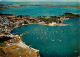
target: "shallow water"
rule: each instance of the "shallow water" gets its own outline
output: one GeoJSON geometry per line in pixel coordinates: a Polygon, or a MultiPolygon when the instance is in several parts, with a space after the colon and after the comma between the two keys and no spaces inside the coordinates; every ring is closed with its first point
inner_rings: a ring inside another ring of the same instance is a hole
{"type": "MultiPolygon", "coordinates": [[[[33,6],[24,6],[20,8],[12,8],[4,9],[0,9],[0,13],[6,14],[10,14],[21,15],[25,15],[38,16],[57,16],[62,14],[66,12],[74,13],[79,14],[80,13],[80,9],[77,9],[80,7],[47,7],[33,6]]],[[[80,4],[80,3],[76,2],[71,3],[73,2],[68,3],[70,2],[32,2],[20,3],[14,2],[16,3],[10,3],[13,5],[5,5],[8,6],[16,6],[24,4],[37,5],[50,4],[56,5],[69,6],[79,6],[80,4]]],[[[8,3],[10,2],[5,2],[8,3]]]]}
{"type": "Polygon", "coordinates": [[[80,19],[78,18],[70,18],[70,19],[63,22],[63,23],[73,25],[71,26],[48,26],[36,24],[29,25],[20,27],[21,28],[17,28],[12,31],[12,33],[19,33],[19,34],[23,33],[27,31],[28,33],[23,35],[22,37],[24,38],[22,39],[27,45],[31,45],[32,43],[32,47],[40,50],[40,55],[43,57],[64,57],[69,56],[67,57],[72,57],[76,56],[76,57],[80,55],[80,19]]]}

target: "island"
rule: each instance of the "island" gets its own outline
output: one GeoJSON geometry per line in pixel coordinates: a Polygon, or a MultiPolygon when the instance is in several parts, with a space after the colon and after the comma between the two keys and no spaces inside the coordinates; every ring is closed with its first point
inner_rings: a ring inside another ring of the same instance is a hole
{"type": "Polygon", "coordinates": [[[70,13],[64,13],[63,15],[59,15],[59,17],[69,17],[80,18],[80,14],[76,14],[70,13]]]}
{"type": "Polygon", "coordinates": [[[70,24],[63,24],[64,19],[65,20],[68,20],[70,16],[71,17],[80,18],[80,15],[79,14],[67,13],[62,14],[64,15],[54,16],[47,16],[49,17],[45,16],[41,16],[33,17],[29,15],[20,15],[6,14],[0,14],[0,56],[9,57],[40,57],[39,50],[35,49],[31,47],[33,45],[26,45],[22,40],[22,35],[26,33],[20,34],[15,34],[17,33],[14,34],[10,32],[15,28],[20,27],[25,25],[34,24],[46,25],[51,26],[65,26],[70,24]]]}
{"type": "Polygon", "coordinates": [[[1,5],[2,7],[8,5],[14,5],[10,3],[0,3],[0,7],[1,5]]]}
{"type": "MultiPolygon", "coordinates": [[[[25,6],[35,6],[48,7],[77,7],[79,9],[80,6],[61,6],[50,4],[37,5],[31,5],[21,4],[23,5],[13,6],[8,6],[0,7],[0,9],[4,9],[13,8],[19,8],[25,6]]],[[[0,4],[0,5],[4,5],[5,4],[0,4]]]]}

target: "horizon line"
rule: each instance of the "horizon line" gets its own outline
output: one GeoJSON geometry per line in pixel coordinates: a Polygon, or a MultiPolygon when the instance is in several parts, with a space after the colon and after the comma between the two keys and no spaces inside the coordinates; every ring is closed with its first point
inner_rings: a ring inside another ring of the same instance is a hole
{"type": "MultiPolygon", "coordinates": [[[[1,2],[76,2],[74,1],[0,1],[1,2]]],[[[80,3],[79,1],[75,1],[78,2],[80,3]]]]}

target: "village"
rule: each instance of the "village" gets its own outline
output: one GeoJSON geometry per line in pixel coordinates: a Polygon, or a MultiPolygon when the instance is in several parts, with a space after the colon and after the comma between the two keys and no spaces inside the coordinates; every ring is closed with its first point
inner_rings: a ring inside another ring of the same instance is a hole
{"type": "Polygon", "coordinates": [[[59,26],[57,25],[62,24],[63,20],[67,20],[69,18],[62,17],[50,16],[51,17],[42,16],[36,17],[32,17],[28,15],[6,15],[4,14],[0,16],[0,31],[3,33],[10,33],[12,29],[13,30],[15,28],[22,26],[28,24],[26,25],[31,24],[37,24],[35,23],[39,24],[53,26],[59,26]]]}

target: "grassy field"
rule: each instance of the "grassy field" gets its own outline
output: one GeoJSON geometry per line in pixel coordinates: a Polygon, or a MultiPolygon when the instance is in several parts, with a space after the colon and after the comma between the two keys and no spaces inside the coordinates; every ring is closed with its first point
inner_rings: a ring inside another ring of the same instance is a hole
{"type": "Polygon", "coordinates": [[[37,57],[37,53],[36,53],[32,50],[29,48],[25,49],[18,46],[13,45],[13,46],[4,47],[0,47],[0,56],[5,57],[21,57],[19,56],[24,57],[37,57]]]}

